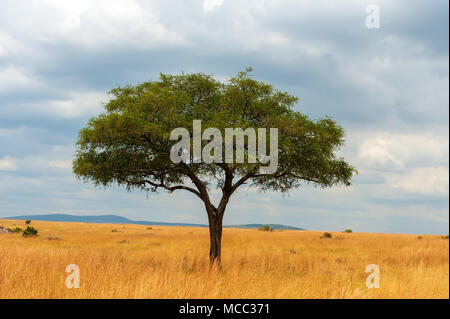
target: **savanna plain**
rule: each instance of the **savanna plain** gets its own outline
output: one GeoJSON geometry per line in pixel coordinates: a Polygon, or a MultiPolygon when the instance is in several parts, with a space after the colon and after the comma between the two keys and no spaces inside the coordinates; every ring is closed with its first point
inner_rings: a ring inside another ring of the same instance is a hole
{"type": "MultiPolygon", "coordinates": [[[[0,234],[0,298],[308,298],[449,298],[449,240],[436,235],[414,235],[331,232],[332,238],[323,238],[323,232],[311,231],[262,231],[250,229],[224,229],[222,243],[222,269],[210,268],[208,256],[209,248],[208,228],[173,227],[128,225],[46,222],[32,221],[31,225],[39,231],[39,237],[22,237],[20,233],[0,234]],[[66,288],[66,266],[74,263],[80,268],[80,288],[66,288]],[[366,288],[366,267],[370,264],[377,264],[380,270],[380,288],[366,288]]],[[[0,225],[10,228],[26,228],[23,220],[0,220],[0,225]]]]}

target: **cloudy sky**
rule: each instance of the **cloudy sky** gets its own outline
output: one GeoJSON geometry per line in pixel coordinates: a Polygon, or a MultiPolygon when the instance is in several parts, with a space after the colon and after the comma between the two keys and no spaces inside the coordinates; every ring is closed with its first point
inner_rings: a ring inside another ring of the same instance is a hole
{"type": "Polygon", "coordinates": [[[159,73],[204,72],[225,79],[252,65],[254,78],[270,82],[300,98],[296,109],[314,118],[330,115],[345,128],[347,143],[340,153],[361,172],[349,188],[338,187],[325,190],[306,186],[284,197],[276,193],[260,193],[245,187],[232,198],[224,219],[225,224],[252,223],[279,223],[320,230],[342,230],[350,227],[353,231],[449,234],[449,42],[449,4],[447,0],[419,1],[374,1],[186,0],[180,1],[94,0],[2,0],[0,4],[0,218],[24,214],[69,213],[82,215],[115,214],[141,220],[199,223],[208,223],[200,201],[191,193],[158,194],[128,193],[121,188],[99,189],[78,180],[71,174],[71,162],[78,131],[90,117],[100,113],[108,90],[119,85],[134,84],[157,78],[159,73]],[[376,3],[380,10],[380,28],[366,28],[366,5],[376,3]]]}

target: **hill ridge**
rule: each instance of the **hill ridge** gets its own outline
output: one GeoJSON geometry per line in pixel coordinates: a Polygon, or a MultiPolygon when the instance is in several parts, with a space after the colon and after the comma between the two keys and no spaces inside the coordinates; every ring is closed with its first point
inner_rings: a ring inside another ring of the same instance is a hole
{"type": "MultiPolygon", "coordinates": [[[[205,224],[185,223],[155,222],[151,221],[135,221],[122,216],[110,214],[100,215],[84,215],[58,214],[40,214],[36,215],[24,215],[0,218],[1,219],[29,220],[44,221],[67,222],[101,223],[122,224],[131,224],[155,226],[174,226],[197,227],[209,227],[205,224]]],[[[245,228],[250,229],[259,228],[265,225],[269,225],[272,229],[287,230],[305,230],[302,228],[278,224],[265,224],[251,223],[253,224],[231,225],[224,225],[223,228],[245,228]]]]}

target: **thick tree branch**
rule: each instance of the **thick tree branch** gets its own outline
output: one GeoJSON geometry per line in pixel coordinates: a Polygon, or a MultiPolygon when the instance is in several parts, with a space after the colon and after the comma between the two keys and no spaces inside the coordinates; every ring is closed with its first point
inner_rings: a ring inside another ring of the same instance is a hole
{"type": "Polygon", "coordinates": [[[199,197],[201,198],[201,194],[199,192],[192,188],[184,185],[170,186],[168,186],[162,183],[158,184],[148,180],[145,181],[145,182],[157,188],[160,187],[165,189],[171,192],[181,189],[186,190],[193,193],[199,197]]]}
{"type": "Polygon", "coordinates": [[[230,195],[240,186],[245,183],[248,179],[255,176],[256,175],[251,174],[247,174],[237,181],[232,187],[230,193],[230,195]]]}
{"type": "Polygon", "coordinates": [[[189,177],[194,184],[197,188],[198,189],[199,197],[201,198],[205,205],[206,209],[208,213],[212,212],[214,214],[218,213],[216,208],[211,202],[205,183],[200,180],[192,171],[189,167],[189,166],[183,163],[184,170],[184,174],[189,177]]]}
{"type": "MultiPolygon", "coordinates": [[[[272,177],[275,179],[277,179],[286,175],[289,175],[296,178],[311,182],[316,183],[320,183],[320,181],[318,180],[313,179],[308,177],[302,176],[297,175],[289,172],[284,172],[272,177]]],[[[254,175],[251,177],[256,178],[264,176],[264,174],[257,174],[259,175],[254,175]]]]}
{"type": "Polygon", "coordinates": [[[222,188],[222,197],[217,208],[218,214],[223,215],[224,212],[227,204],[232,193],[232,189],[233,185],[232,186],[233,176],[233,171],[229,169],[225,169],[225,179],[224,184],[222,188]]]}
{"type": "Polygon", "coordinates": [[[156,183],[150,180],[144,180],[140,181],[127,181],[128,184],[138,185],[140,186],[144,184],[148,184],[152,186],[155,189],[159,188],[163,188],[171,192],[182,189],[190,192],[196,195],[200,198],[202,198],[200,193],[194,189],[190,187],[184,185],[170,186],[166,185],[163,183],[156,183]]]}

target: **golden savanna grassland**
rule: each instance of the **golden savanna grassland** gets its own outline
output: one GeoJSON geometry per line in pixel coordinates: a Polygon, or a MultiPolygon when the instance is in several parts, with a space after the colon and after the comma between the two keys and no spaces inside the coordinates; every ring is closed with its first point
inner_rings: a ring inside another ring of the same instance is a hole
{"type": "MultiPolygon", "coordinates": [[[[39,238],[24,238],[19,234],[0,234],[0,298],[449,298],[449,241],[438,236],[401,235],[357,233],[332,233],[333,238],[320,238],[323,232],[305,231],[279,231],[267,232],[245,229],[223,229],[222,270],[209,269],[208,259],[209,243],[208,228],[172,227],[129,225],[41,222],[34,221],[30,224],[39,230],[39,238]],[[377,264],[380,269],[380,288],[367,289],[365,282],[368,275],[365,271],[368,264],[377,264]],[[77,264],[80,270],[80,288],[67,289],[66,284],[66,267],[70,264],[77,264]]],[[[11,228],[18,227],[25,228],[24,221],[0,220],[0,225],[11,228]]]]}

